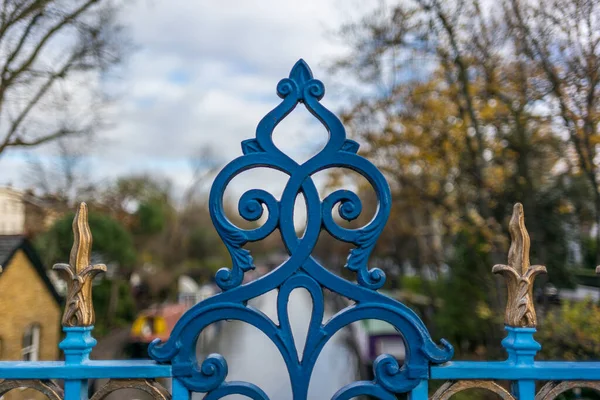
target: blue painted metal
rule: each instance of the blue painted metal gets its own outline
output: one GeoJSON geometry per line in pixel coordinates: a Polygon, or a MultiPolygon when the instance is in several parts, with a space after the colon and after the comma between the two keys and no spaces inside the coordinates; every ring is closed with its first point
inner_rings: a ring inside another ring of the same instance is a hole
{"type": "Polygon", "coordinates": [[[428,382],[427,380],[423,380],[410,392],[409,396],[409,400],[417,400],[428,399],[428,382]]]}
{"type": "Polygon", "coordinates": [[[469,361],[454,361],[438,366],[432,366],[430,370],[430,379],[439,380],[458,380],[462,379],[477,380],[492,380],[496,379],[507,380],[517,380],[521,379],[546,381],[559,380],[600,380],[600,362],[537,361],[530,365],[517,365],[504,361],[473,362],[469,361]]]}
{"type": "MultiPolygon", "coordinates": [[[[59,345],[65,356],[65,365],[79,366],[89,360],[89,356],[97,341],[93,338],[91,334],[93,326],[87,327],[62,327],[66,337],[59,345]]],[[[83,379],[77,379],[73,377],[68,377],[65,381],[65,400],[79,400],[87,395],[87,380],[83,379]]]]}
{"type": "Polygon", "coordinates": [[[364,393],[390,399],[393,393],[408,392],[429,377],[429,364],[447,362],[453,355],[452,345],[443,340],[440,347],[433,342],[426,327],[415,313],[403,304],[376,292],[386,279],[382,270],[368,268],[367,260],[388,218],[390,210],[390,189],[383,175],[372,163],[356,154],[360,145],[346,138],[345,129],[337,117],[320,103],[325,91],[322,82],[314,78],[307,64],[300,59],[293,68],[289,76],[278,83],[276,92],[284,100],[263,118],[258,125],[255,138],[242,142],[243,155],[229,163],[216,177],[210,195],[209,203],[212,220],[231,255],[233,268],[218,270],[216,280],[223,292],[194,306],[182,316],[166,343],[151,343],[149,354],[155,361],[172,363],[173,373],[190,391],[209,393],[206,399],[214,399],[236,393],[259,399],[268,398],[261,389],[249,382],[227,382],[227,363],[221,355],[213,354],[200,363],[196,359],[196,343],[201,331],[210,324],[222,320],[239,320],[251,324],[263,332],[278,348],[288,369],[294,399],[305,399],[314,365],[327,341],[338,331],[353,322],[364,319],[380,319],[394,325],[404,335],[407,358],[403,367],[391,356],[382,355],[374,363],[374,382],[358,382],[340,389],[333,399],[348,399],[364,393]],[[274,128],[301,102],[326,127],[330,138],[322,151],[300,165],[274,145],[272,137],[274,128]],[[347,229],[338,225],[331,214],[337,205],[339,215],[350,222],[361,214],[361,202],[355,193],[340,189],[321,200],[312,177],[315,173],[334,167],[348,168],[364,176],[374,188],[379,206],[373,219],[361,229],[347,229]],[[253,168],[271,168],[286,173],[289,178],[279,202],[271,193],[256,189],[244,193],[239,202],[239,214],[248,221],[255,221],[263,216],[263,206],[268,212],[265,222],[257,229],[245,230],[234,225],[225,215],[223,198],[226,187],[236,175],[253,168]],[[241,285],[244,273],[254,268],[250,252],[242,247],[247,243],[262,240],[271,233],[278,228],[290,258],[273,271],[251,283],[241,285]],[[357,283],[349,282],[326,269],[311,255],[322,228],[338,239],[356,246],[349,254],[346,268],[356,273],[357,283]],[[305,288],[313,298],[313,310],[304,350],[300,356],[297,352],[292,335],[287,308],[290,293],[297,288],[305,288]],[[261,312],[247,305],[247,301],[277,288],[279,289],[277,308],[279,324],[275,323],[261,312]],[[324,323],[323,287],[346,297],[356,302],[324,323]],[[299,238],[293,223],[295,201],[298,196],[303,196],[307,209],[306,229],[299,238]]]}
{"type": "Polygon", "coordinates": [[[227,361],[221,356],[213,353],[200,362],[196,357],[196,342],[202,330],[214,322],[232,319],[246,322],[261,330],[278,348],[289,372],[294,400],[306,399],[312,371],[322,349],[336,332],[353,322],[364,319],[378,319],[391,323],[403,336],[406,348],[406,360],[402,366],[390,355],[381,355],[374,361],[374,380],[356,382],[339,389],[332,399],[341,400],[367,394],[382,399],[395,399],[395,393],[408,392],[411,400],[428,399],[429,380],[510,380],[513,394],[518,400],[534,400],[535,382],[549,380],[600,380],[600,362],[546,362],[534,361],[540,346],[534,339],[535,328],[506,328],[507,336],[502,343],[509,356],[503,362],[448,362],[453,354],[452,346],[442,339],[440,347],[433,342],[425,326],[415,313],[401,303],[377,292],[386,279],[382,270],[368,268],[367,260],[388,218],[390,210],[390,190],[382,174],[367,160],[357,154],[359,144],[348,139],[340,121],[320,103],[324,93],[324,84],[314,79],[308,66],[301,60],[293,68],[288,78],[278,82],[277,93],[284,100],[263,118],[256,131],[256,137],[242,142],[242,155],[227,165],[216,178],[210,196],[210,212],[215,226],[231,255],[232,268],[219,270],[215,279],[223,292],[198,304],[186,312],[174,328],[168,342],[152,342],[149,352],[154,361],[95,361],[88,358],[96,342],[92,335],[92,327],[64,328],[65,338],[60,344],[66,361],[26,362],[0,362],[0,379],[64,379],[66,400],[87,399],[87,380],[97,378],[172,378],[172,395],[174,400],[189,400],[192,392],[205,392],[208,400],[218,399],[231,394],[241,394],[253,399],[267,399],[267,393],[250,382],[227,381],[227,361]],[[329,131],[329,140],[322,150],[304,163],[298,163],[278,149],[272,141],[273,130],[301,102],[329,131]],[[355,193],[340,189],[321,200],[312,177],[315,173],[333,167],[349,168],[364,176],[374,188],[379,206],[375,216],[361,229],[347,229],[338,225],[332,214],[336,205],[340,217],[349,221],[360,216],[362,205],[355,193]],[[241,216],[250,221],[258,221],[266,208],[268,215],[261,226],[251,230],[241,229],[228,220],[224,213],[223,196],[229,181],[245,170],[264,167],[280,170],[290,177],[279,200],[264,190],[250,190],[241,197],[238,208],[241,216]],[[242,284],[245,273],[254,267],[251,255],[244,245],[264,238],[278,229],[290,257],[273,271],[253,282],[242,284]],[[322,228],[339,240],[353,244],[345,267],[356,274],[356,283],[345,280],[326,269],[311,255],[322,228]],[[312,297],[313,309],[304,350],[299,354],[294,343],[287,306],[291,292],[299,288],[306,289],[312,297]],[[277,306],[278,324],[248,305],[248,301],[274,289],[278,289],[277,306]],[[323,287],[352,300],[356,303],[324,322],[323,287]],[[298,237],[293,224],[295,199],[302,195],[307,207],[306,230],[298,237]]]}
{"type": "MultiPolygon", "coordinates": [[[[507,350],[508,356],[507,362],[517,366],[521,366],[532,367],[536,353],[541,349],[541,345],[535,341],[533,336],[536,331],[536,328],[516,328],[507,326],[505,328],[508,333],[507,337],[502,342],[502,346],[507,350]]],[[[511,390],[515,396],[521,400],[534,400],[535,396],[535,380],[519,379],[511,384],[511,390]]]]}
{"type": "Polygon", "coordinates": [[[518,328],[506,326],[505,328],[508,333],[507,337],[502,342],[502,346],[507,350],[508,356],[508,362],[518,366],[520,365],[524,365],[528,366],[533,364],[535,356],[540,349],[541,351],[541,345],[535,340],[533,336],[536,331],[536,328],[518,328]]]}
{"type": "Polygon", "coordinates": [[[65,334],[65,339],[58,345],[65,355],[65,365],[78,365],[84,363],[89,360],[89,356],[93,348],[98,343],[92,336],[93,325],[88,327],[63,327],[63,331],[65,334]]]}
{"type": "Polygon", "coordinates": [[[190,398],[190,393],[188,389],[177,379],[174,379],[172,385],[172,393],[173,399],[180,400],[189,400],[190,398]]]}
{"type": "Polygon", "coordinates": [[[150,360],[90,360],[80,364],[67,364],[62,361],[40,361],[36,362],[14,361],[8,361],[0,362],[0,376],[4,379],[106,379],[113,377],[132,378],[132,379],[141,378],[153,379],[172,376],[171,366],[166,364],[159,364],[150,360]]]}

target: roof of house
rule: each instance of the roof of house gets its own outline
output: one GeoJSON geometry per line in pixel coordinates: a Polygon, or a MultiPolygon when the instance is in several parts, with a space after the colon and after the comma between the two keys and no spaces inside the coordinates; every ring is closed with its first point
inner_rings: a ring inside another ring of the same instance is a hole
{"type": "Polygon", "coordinates": [[[0,193],[8,194],[9,195],[20,198],[22,197],[22,193],[19,191],[11,187],[7,186],[2,186],[4,187],[0,187],[0,193]]]}
{"type": "MultiPolygon", "coordinates": [[[[46,270],[39,256],[30,241],[26,237],[18,235],[0,235],[0,264],[5,271],[10,265],[11,260],[18,250],[22,250],[28,258],[38,274],[56,301],[60,304],[63,301],[61,297],[47,275],[46,270]]],[[[0,273],[0,280],[2,275],[0,273]]]]}
{"type": "Polygon", "coordinates": [[[0,265],[6,266],[9,260],[12,256],[15,251],[15,249],[19,247],[24,237],[17,235],[2,235],[0,238],[0,265]]]}

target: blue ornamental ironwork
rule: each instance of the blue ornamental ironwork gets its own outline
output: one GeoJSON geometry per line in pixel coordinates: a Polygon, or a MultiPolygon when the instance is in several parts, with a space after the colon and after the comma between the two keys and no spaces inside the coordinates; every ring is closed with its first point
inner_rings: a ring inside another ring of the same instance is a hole
{"type": "Polygon", "coordinates": [[[325,91],[323,83],[314,78],[308,65],[300,59],[287,77],[277,84],[277,94],[284,100],[263,118],[258,125],[255,138],[241,142],[243,155],[229,163],[216,177],[210,195],[209,205],[213,223],[231,255],[232,267],[219,270],[215,279],[223,292],[194,306],[179,320],[166,343],[152,342],[149,355],[156,361],[173,364],[173,374],[191,391],[208,393],[206,399],[216,399],[231,394],[242,394],[255,399],[267,399],[266,394],[251,382],[227,382],[227,361],[219,354],[210,355],[200,363],[196,358],[196,344],[201,331],[211,324],[221,320],[239,320],[257,327],[276,345],[288,369],[294,399],[305,399],[314,366],[324,346],[335,333],[349,324],[364,319],[378,319],[392,324],[403,336],[406,348],[406,361],[401,367],[391,355],[379,355],[374,364],[374,381],[358,381],[340,389],[332,398],[340,400],[368,394],[383,399],[395,399],[394,393],[408,392],[429,376],[429,365],[447,362],[453,355],[453,347],[443,339],[439,347],[433,342],[425,325],[413,311],[401,303],[376,292],[385,282],[385,273],[377,268],[368,269],[368,258],[389,216],[391,202],[390,189],[383,175],[371,162],[357,154],[359,144],[346,138],[345,130],[339,119],[320,103],[325,91]],[[329,133],[328,142],[322,150],[304,163],[298,163],[275,146],[273,139],[273,130],[301,102],[325,127],[329,133]],[[321,200],[312,176],[318,172],[335,167],[348,168],[364,176],[372,185],[377,196],[378,208],[373,219],[360,229],[348,229],[340,226],[332,216],[337,205],[339,216],[350,222],[361,214],[361,201],[355,193],[339,189],[321,200]],[[226,187],[235,176],[247,170],[260,167],[273,168],[290,176],[279,200],[264,190],[249,190],[241,196],[238,208],[240,216],[249,221],[256,221],[262,217],[264,208],[269,212],[266,221],[256,229],[246,230],[235,226],[225,215],[223,198],[226,187]],[[290,257],[271,272],[252,282],[242,285],[245,272],[254,268],[251,253],[242,246],[263,239],[277,228],[290,257]],[[322,228],[339,240],[353,244],[345,267],[356,273],[356,283],[343,279],[322,266],[312,255],[322,228]],[[297,352],[290,326],[287,305],[290,294],[296,288],[304,288],[310,293],[314,305],[304,349],[301,356],[297,352]],[[256,309],[248,305],[248,301],[276,288],[279,289],[277,301],[278,324],[256,309]],[[353,300],[354,304],[346,308],[327,321],[323,321],[324,309],[323,288],[353,300]],[[306,229],[299,238],[293,223],[295,200],[301,194],[307,206],[306,229]]]}

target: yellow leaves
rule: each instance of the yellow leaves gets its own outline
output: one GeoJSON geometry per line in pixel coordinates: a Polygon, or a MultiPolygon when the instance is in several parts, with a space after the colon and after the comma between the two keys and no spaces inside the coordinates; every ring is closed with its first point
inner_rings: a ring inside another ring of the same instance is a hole
{"type": "Polygon", "coordinates": [[[470,208],[467,214],[471,222],[475,225],[482,227],[485,225],[485,221],[481,216],[474,208],[470,208]]]}
{"type": "Polygon", "coordinates": [[[559,309],[552,310],[541,321],[541,326],[538,332],[538,338],[543,347],[541,355],[547,359],[559,359],[583,361],[600,357],[600,306],[590,299],[585,301],[573,302],[564,301],[559,309]]]}
{"type": "Polygon", "coordinates": [[[491,309],[490,308],[485,302],[481,301],[476,305],[476,312],[477,316],[481,319],[487,320],[492,318],[495,316],[491,309]]]}
{"type": "Polygon", "coordinates": [[[589,140],[591,144],[591,145],[595,146],[599,144],[600,144],[600,135],[593,135],[591,136],[590,136],[589,140]]]}
{"type": "Polygon", "coordinates": [[[487,168],[485,177],[492,192],[499,193],[503,193],[505,190],[505,186],[508,178],[507,174],[507,170],[504,166],[500,165],[492,165],[487,168]]]}
{"type": "Polygon", "coordinates": [[[358,104],[355,111],[347,114],[347,123],[362,135],[371,157],[393,183],[395,206],[401,201],[403,205],[396,218],[409,220],[416,214],[425,215],[424,220],[433,219],[444,228],[444,235],[452,235],[462,230],[468,230],[485,239],[484,251],[503,246],[505,239],[499,222],[491,218],[483,220],[479,214],[474,215],[474,208],[487,216],[486,210],[497,208],[496,200],[509,188],[514,190],[515,186],[525,187],[529,183],[514,179],[519,174],[523,174],[519,163],[523,151],[531,154],[527,168],[534,181],[543,185],[556,158],[552,154],[552,123],[530,114],[515,116],[509,108],[514,106],[494,94],[508,92],[511,97],[518,98],[519,86],[503,87],[497,82],[483,82],[482,77],[473,77],[469,89],[474,108],[474,115],[464,111],[465,104],[458,85],[448,81],[441,68],[432,74],[429,80],[396,86],[390,95],[358,104]],[[518,131],[519,126],[525,126],[524,131],[518,131]],[[478,136],[473,122],[477,122],[478,136]],[[369,125],[376,118],[376,123],[369,125]],[[524,146],[522,140],[528,141],[524,146]]]}
{"type": "Polygon", "coordinates": [[[480,104],[481,106],[479,110],[479,117],[484,121],[492,121],[497,120],[499,116],[506,116],[509,112],[508,108],[504,104],[497,102],[495,99],[491,99],[486,102],[480,104]]]}
{"type": "Polygon", "coordinates": [[[574,208],[573,204],[572,204],[569,202],[562,200],[557,210],[559,214],[571,214],[575,211],[574,208]]]}
{"type": "Polygon", "coordinates": [[[440,183],[436,181],[430,181],[428,185],[428,192],[432,195],[438,195],[440,191],[440,183]]]}

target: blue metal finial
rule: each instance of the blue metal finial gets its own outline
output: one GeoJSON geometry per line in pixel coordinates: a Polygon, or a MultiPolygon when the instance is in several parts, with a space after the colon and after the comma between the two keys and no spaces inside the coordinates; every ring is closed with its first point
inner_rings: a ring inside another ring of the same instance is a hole
{"type": "Polygon", "coordinates": [[[290,72],[289,78],[294,81],[300,86],[304,85],[307,82],[312,79],[313,79],[313,75],[311,70],[307,63],[303,59],[299,59],[294,66],[290,72]]]}

